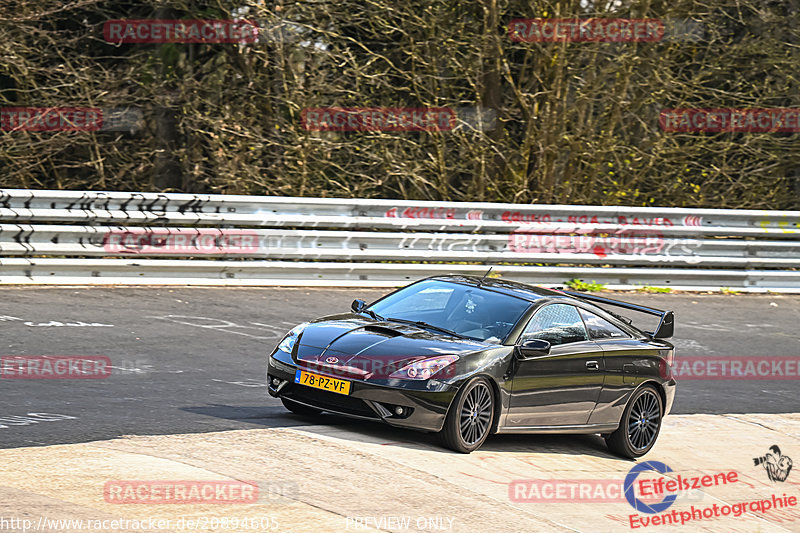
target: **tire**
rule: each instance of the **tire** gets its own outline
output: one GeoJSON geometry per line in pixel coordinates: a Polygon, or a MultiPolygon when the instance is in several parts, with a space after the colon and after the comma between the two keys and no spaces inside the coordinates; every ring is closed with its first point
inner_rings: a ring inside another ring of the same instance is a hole
{"type": "Polygon", "coordinates": [[[285,408],[295,414],[303,416],[314,416],[319,415],[322,411],[318,409],[310,407],[304,405],[285,398],[281,397],[281,400],[285,408]]]}
{"type": "Polygon", "coordinates": [[[440,441],[445,447],[461,453],[470,453],[480,447],[489,435],[494,420],[495,408],[495,399],[492,387],[486,378],[476,377],[463,386],[455,398],[447,414],[443,428],[439,434],[440,441]]]}
{"type": "Polygon", "coordinates": [[[661,398],[657,390],[652,385],[645,385],[636,391],[629,401],[623,413],[618,429],[605,438],[607,446],[614,454],[631,459],[643,456],[651,450],[655,443],[659,434],[663,417],[663,406],[661,398]]]}

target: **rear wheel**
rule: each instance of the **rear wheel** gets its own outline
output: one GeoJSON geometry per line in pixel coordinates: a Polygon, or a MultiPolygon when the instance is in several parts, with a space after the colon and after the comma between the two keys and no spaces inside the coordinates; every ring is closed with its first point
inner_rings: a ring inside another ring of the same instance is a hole
{"type": "Polygon", "coordinates": [[[653,386],[646,385],[635,392],[625,409],[618,429],[605,438],[607,445],[612,452],[623,457],[636,458],[646,454],[654,445],[659,434],[663,415],[663,408],[661,398],[653,386]]]}
{"type": "Polygon", "coordinates": [[[447,415],[444,426],[439,435],[443,445],[449,448],[462,453],[469,453],[480,447],[488,436],[493,423],[495,402],[491,386],[485,378],[477,377],[470,381],[463,387],[454,400],[447,415]]]}
{"type": "Polygon", "coordinates": [[[285,408],[294,413],[299,415],[308,416],[313,416],[321,414],[321,410],[304,405],[293,401],[286,398],[280,397],[281,400],[285,408]]]}

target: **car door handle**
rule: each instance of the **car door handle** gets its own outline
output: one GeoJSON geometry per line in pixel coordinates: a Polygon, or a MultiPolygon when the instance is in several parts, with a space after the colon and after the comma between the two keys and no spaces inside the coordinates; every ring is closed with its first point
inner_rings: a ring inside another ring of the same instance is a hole
{"type": "Polygon", "coordinates": [[[590,370],[599,370],[599,365],[597,361],[587,361],[586,364],[586,368],[590,370]]]}

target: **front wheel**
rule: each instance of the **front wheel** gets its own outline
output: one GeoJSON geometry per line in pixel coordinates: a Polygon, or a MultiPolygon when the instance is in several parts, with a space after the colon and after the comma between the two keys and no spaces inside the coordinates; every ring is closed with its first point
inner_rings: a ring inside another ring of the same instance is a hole
{"type": "Polygon", "coordinates": [[[444,426],[439,435],[443,445],[453,450],[463,453],[469,453],[480,447],[488,436],[494,419],[495,401],[491,386],[486,378],[478,377],[465,384],[454,400],[448,412],[444,426]]]}
{"type": "Polygon", "coordinates": [[[634,393],[624,411],[618,429],[605,438],[607,445],[612,452],[625,458],[635,458],[643,456],[653,447],[659,434],[663,415],[663,407],[661,397],[652,386],[646,385],[634,393]]]}

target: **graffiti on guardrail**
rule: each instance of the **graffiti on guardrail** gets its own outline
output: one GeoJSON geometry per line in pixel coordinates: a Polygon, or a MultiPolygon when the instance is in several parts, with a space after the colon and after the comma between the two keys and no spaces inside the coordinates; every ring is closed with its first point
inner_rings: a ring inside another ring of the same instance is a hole
{"type": "MultiPolygon", "coordinates": [[[[409,261],[542,263],[620,265],[660,267],[668,264],[717,266],[742,275],[744,267],[785,267],[764,279],[748,279],[746,287],[776,286],[777,280],[795,285],[798,273],[784,265],[793,266],[799,249],[782,234],[800,234],[798,212],[780,211],[696,210],[662,208],[395,201],[360,199],[250,197],[210,195],[0,189],[0,216],[11,222],[1,225],[0,245],[5,256],[17,256],[4,261],[3,271],[28,283],[38,283],[51,276],[78,275],[77,264],[92,278],[106,278],[106,268],[116,272],[125,262],[109,257],[154,256],[152,261],[135,265],[141,280],[155,276],[150,269],[163,269],[158,275],[184,268],[220,279],[220,264],[204,261],[160,262],[158,256],[191,257],[268,258],[272,261],[249,266],[247,276],[277,278],[298,267],[278,260],[296,259],[322,261],[339,269],[337,261],[361,260],[358,273],[337,271],[336,276],[365,280],[392,277],[378,261],[404,262],[407,269],[417,271],[409,261]],[[770,236],[784,237],[781,242],[764,240],[770,236]],[[87,259],[106,255],[102,260],[87,259]]],[[[637,276],[641,281],[659,273],[645,269],[625,271],[597,268],[598,279],[637,276]]],[[[720,283],[711,270],[687,269],[687,277],[702,287],[720,283]]],[[[222,280],[246,276],[222,266],[222,280]]]]}
{"type": "Polygon", "coordinates": [[[600,258],[618,255],[651,256],[660,261],[673,256],[687,262],[699,262],[705,241],[697,238],[666,238],[660,232],[647,228],[627,232],[627,228],[612,229],[587,227],[563,228],[548,226],[527,226],[507,234],[449,233],[407,233],[398,235],[354,232],[345,234],[327,234],[323,231],[224,229],[207,228],[89,227],[64,231],[34,231],[34,226],[14,226],[13,234],[3,238],[4,228],[0,226],[0,244],[7,254],[27,256],[58,252],[116,255],[224,256],[228,255],[249,256],[270,254],[274,256],[297,256],[310,255],[317,257],[333,254],[340,258],[349,252],[352,257],[367,255],[374,256],[380,250],[404,250],[410,252],[450,252],[536,254],[592,254],[600,258]]]}
{"type": "Polygon", "coordinates": [[[700,225],[701,221],[700,217],[686,217],[679,223],[667,217],[630,217],[622,215],[602,216],[585,214],[581,215],[559,215],[547,213],[527,213],[519,211],[504,211],[501,216],[502,222],[522,224],[542,224],[561,223],[587,225],[610,225],[633,226],[662,227],[669,227],[679,225],[700,225]],[[687,218],[692,223],[687,224],[687,218]]]}
{"type": "Polygon", "coordinates": [[[456,209],[452,208],[436,207],[410,207],[406,208],[401,211],[399,207],[393,207],[385,212],[385,217],[396,218],[431,219],[456,219],[456,209]]]}
{"type": "Polygon", "coordinates": [[[758,226],[767,231],[771,228],[776,228],[783,231],[781,233],[796,233],[800,232],[800,218],[796,219],[790,219],[786,220],[761,220],[757,222],[758,226]]]}
{"type": "MultiPolygon", "coordinates": [[[[655,217],[616,215],[607,216],[586,214],[579,214],[573,215],[550,213],[531,213],[520,210],[516,211],[507,210],[499,213],[499,220],[511,224],[529,225],[542,224],[612,225],[638,227],[702,226],[703,218],[697,215],[688,215],[680,219],[674,219],[667,217],[655,217]]],[[[385,210],[384,217],[391,218],[432,219],[452,220],[456,219],[475,220],[484,220],[492,218],[482,210],[475,209],[460,212],[456,208],[446,207],[409,207],[403,208],[398,206],[385,210]]],[[[564,228],[554,226],[554,230],[564,231],[564,228]]]]}
{"type": "Polygon", "coordinates": [[[689,262],[699,262],[698,251],[702,245],[700,241],[693,239],[665,239],[663,235],[657,232],[626,233],[622,230],[617,234],[595,233],[590,230],[571,234],[524,229],[511,232],[508,237],[508,251],[523,254],[592,254],[602,259],[613,255],[658,256],[662,257],[679,256],[689,262]]]}
{"type": "Polygon", "coordinates": [[[251,254],[259,251],[259,236],[255,231],[238,229],[175,229],[153,230],[146,228],[129,228],[124,230],[115,230],[105,233],[103,240],[105,252],[127,254],[184,254],[188,255],[199,254],[251,254]]]}
{"type": "MultiPolygon", "coordinates": [[[[151,198],[139,193],[133,193],[129,198],[119,204],[118,209],[123,212],[134,211],[139,211],[147,213],[151,213],[162,216],[167,216],[168,211],[173,211],[182,214],[189,212],[196,213],[203,212],[203,207],[210,202],[209,196],[193,195],[188,201],[185,197],[179,198],[174,198],[164,194],[159,194],[151,198]]],[[[87,198],[87,202],[91,205],[92,199],[87,198]]]]}
{"type": "Polygon", "coordinates": [[[510,251],[518,253],[556,253],[585,254],[590,253],[602,258],[611,255],[639,255],[662,254],[666,242],[661,234],[649,234],[612,236],[602,237],[588,234],[576,235],[541,233],[526,231],[516,231],[509,234],[508,246],[510,251]]]}
{"type": "Polygon", "coordinates": [[[493,245],[485,236],[468,234],[460,235],[456,237],[448,235],[438,235],[434,236],[428,235],[419,236],[414,234],[409,234],[408,236],[401,239],[397,246],[397,249],[442,251],[492,252],[497,251],[501,251],[497,245],[493,245]]]}
{"type": "MultiPolygon", "coordinates": [[[[46,209],[62,209],[68,211],[83,211],[88,219],[100,217],[111,211],[119,211],[123,213],[138,213],[152,214],[163,218],[172,213],[184,214],[205,212],[207,205],[213,201],[209,195],[182,195],[178,197],[162,194],[129,193],[129,196],[110,195],[102,192],[84,192],[77,198],[49,199],[45,200],[46,209]]],[[[25,193],[24,199],[5,191],[0,191],[0,208],[10,209],[31,209],[37,207],[31,204],[36,199],[35,191],[25,193]]],[[[236,212],[236,208],[216,206],[207,208],[208,212],[218,213],[225,212],[236,212]]],[[[30,218],[30,213],[20,213],[12,212],[2,216],[9,219],[30,218]]],[[[148,222],[157,222],[149,218],[148,222]]]]}

